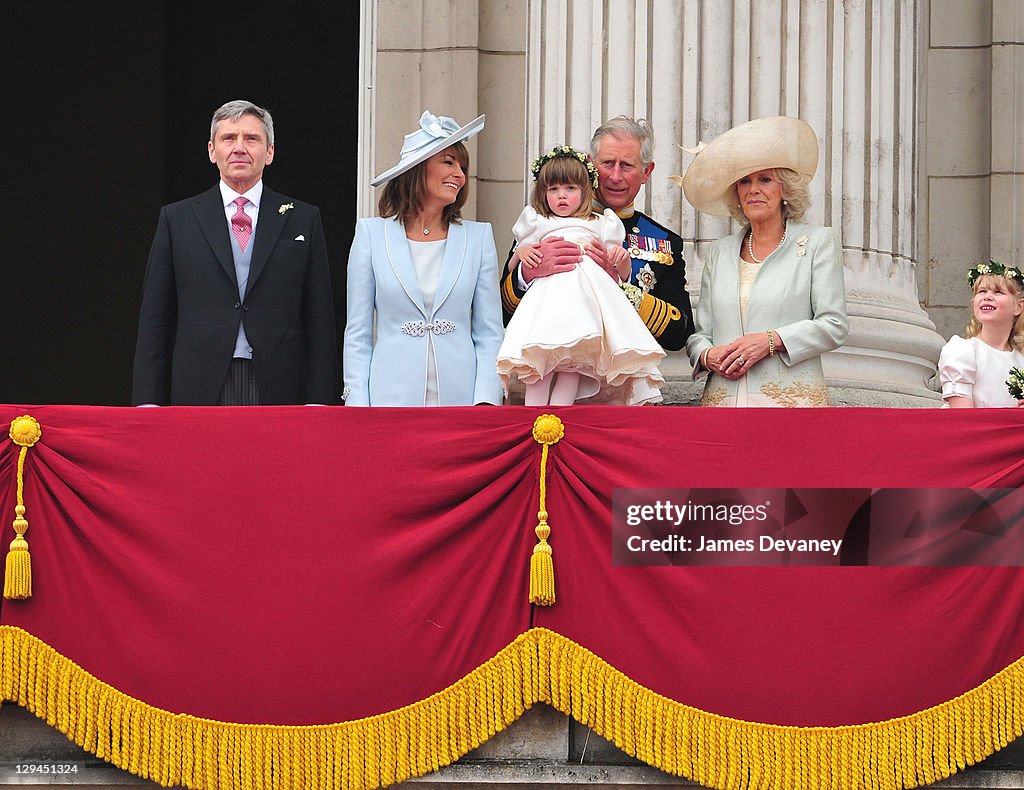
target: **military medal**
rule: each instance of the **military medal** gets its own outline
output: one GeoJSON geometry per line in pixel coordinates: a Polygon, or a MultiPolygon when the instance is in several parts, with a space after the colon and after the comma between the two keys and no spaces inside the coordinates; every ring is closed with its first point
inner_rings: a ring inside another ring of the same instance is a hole
{"type": "Polygon", "coordinates": [[[658,260],[662,263],[667,266],[673,265],[674,261],[672,253],[671,244],[668,239],[658,240],[659,256],[658,260]]]}
{"type": "Polygon", "coordinates": [[[628,251],[631,258],[668,265],[672,265],[674,261],[669,240],[660,240],[649,237],[632,234],[627,234],[628,251]]]}

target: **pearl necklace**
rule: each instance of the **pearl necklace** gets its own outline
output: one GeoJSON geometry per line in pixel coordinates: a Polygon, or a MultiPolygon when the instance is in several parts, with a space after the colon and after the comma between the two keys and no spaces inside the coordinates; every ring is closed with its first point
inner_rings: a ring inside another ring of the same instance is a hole
{"type": "Polygon", "coordinates": [[[785,240],[788,232],[788,226],[784,228],[784,232],[779,242],[774,250],[764,259],[759,259],[755,256],[753,246],[753,235],[752,230],[748,232],[747,246],[750,257],[754,263],[761,264],[775,251],[781,247],[785,240]]]}

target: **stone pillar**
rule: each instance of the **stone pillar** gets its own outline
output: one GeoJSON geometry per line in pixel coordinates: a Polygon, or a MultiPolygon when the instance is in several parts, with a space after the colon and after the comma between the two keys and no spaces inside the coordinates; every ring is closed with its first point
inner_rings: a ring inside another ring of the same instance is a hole
{"type": "Polygon", "coordinates": [[[967,4],[948,0],[931,0],[928,5],[926,118],[927,128],[923,189],[927,210],[925,252],[928,262],[928,277],[921,283],[921,296],[944,337],[962,333],[970,316],[965,271],[974,263],[993,258],[1008,264],[1024,265],[1024,34],[1024,4],[1017,0],[981,0],[967,4]]]}
{"type": "Polygon", "coordinates": [[[404,135],[414,129],[424,108],[466,123],[483,112],[487,117],[485,130],[467,143],[471,156],[471,191],[464,215],[494,222],[500,258],[511,241],[511,225],[522,206],[522,168],[524,133],[526,10],[523,3],[510,0],[361,0],[362,47],[360,80],[363,88],[360,108],[361,143],[359,147],[358,176],[361,185],[358,212],[361,217],[375,215],[376,193],[368,186],[371,178],[397,161],[404,135]]]}
{"type": "Polygon", "coordinates": [[[993,102],[991,137],[992,145],[992,168],[991,257],[1020,267],[1024,265],[1024,4],[1019,0],[993,0],[992,33],[992,95],[996,98],[993,102]]]}
{"type": "MultiPolygon", "coordinates": [[[[606,0],[600,3],[539,0],[530,3],[527,102],[527,147],[536,152],[562,139],[581,147],[602,119],[621,113],[647,117],[656,130],[655,173],[638,200],[639,208],[680,231],[686,243],[688,284],[696,300],[706,245],[731,230],[731,221],[697,214],[666,176],[683,172],[690,158],[678,148],[707,140],[751,118],[783,114],[805,118],[817,132],[823,156],[811,186],[813,205],[808,221],[841,228],[852,333],[845,347],[826,356],[825,367],[837,404],[938,406],[937,394],[928,387],[943,340],[920,305],[917,292],[916,179],[917,146],[918,2],[893,0],[761,0],[732,2],[606,0]]],[[[696,392],[685,383],[690,367],[681,353],[662,364],[679,400],[688,401],[696,392]]]]}
{"type": "MultiPolygon", "coordinates": [[[[364,49],[364,86],[367,95],[361,108],[361,120],[370,144],[361,180],[366,186],[360,195],[359,214],[365,216],[374,214],[376,194],[368,185],[372,176],[397,162],[404,135],[415,129],[422,111],[428,109],[435,114],[452,116],[464,124],[478,115],[477,87],[479,67],[478,44],[478,3],[474,0],[364,0],[361,17],[365,35],[372,36],[373,46],[364,49]]],[[[476,140],[466,143],[472,155],[476,153],[476,140]]],[[[472,194],[467,209],[471,214],[475,207],[472,194]]]]}

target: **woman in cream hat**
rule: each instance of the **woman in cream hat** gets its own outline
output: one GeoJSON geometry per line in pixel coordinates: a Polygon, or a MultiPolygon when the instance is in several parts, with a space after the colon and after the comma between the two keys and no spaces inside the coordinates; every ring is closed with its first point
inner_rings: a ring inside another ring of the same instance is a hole
{"type": "Polygon", "coordinates": [[[736,233],[713,242],[705,263],[699,300],[695,312],[695,331],[686,345],[696,378],[708,376],[701,405],[718,406],[828,406],[829,402],[820,355],[843,344],[848,332],[841,247],[833,230],[800,223],[809,206],[808,184],[817,167],[818,147],[813,130],[802,120],[786,117],[756,119],[729,130],[699,151],[680,182],[688,201],[700,212],[733,218],[743,227],[736,233]]]}
{"type": "Polygon", "coordinates": [[[498,285],[496,250],[490,225],[460,218],[468,193],[469,155],[463,142],[484,127],[484,115],[463,126],[453,119],[423,112],[418,129],[406,135],[398,163],[373,179],[372,186],[385,185],[378,204],[379,217],[359,219],[347,265],[347,319],[344,343],[344,399],[347,405],[397,406],[501,404],[503,392],[494,366],[503,333],[498,285]]]}

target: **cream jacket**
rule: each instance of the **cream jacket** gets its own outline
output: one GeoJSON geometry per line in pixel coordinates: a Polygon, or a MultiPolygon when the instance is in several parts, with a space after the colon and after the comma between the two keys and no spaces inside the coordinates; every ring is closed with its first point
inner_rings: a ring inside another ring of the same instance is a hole
{"type": "Polygon", "coordinates": [[[703,272],[700,298],[695,311],[695,331],[686,345],[696,379],[708,376],[702,406],[828,406],[828,395],[821,363],[821,355],[842,345],[848,333],[843,266],[839,238],[832,229],[789,222],[784,244],[763,262],[750,292],[745,325],[741,317],[739,298],[740,246],[745,239],[746,228],[712,244],[703,272]],[[700,366],[699,359],[705,349],[730,342],[744,334],[772,329],[785,345],[785,349],[756,363],[745,376],[733,382],[712,374],[700,366]]]}

